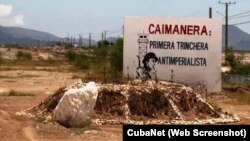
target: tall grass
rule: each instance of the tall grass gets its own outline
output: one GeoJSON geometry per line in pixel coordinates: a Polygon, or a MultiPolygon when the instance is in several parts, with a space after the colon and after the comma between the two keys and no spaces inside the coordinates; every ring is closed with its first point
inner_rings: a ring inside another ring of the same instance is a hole
{"type": "Polygon", "coordinates": [[[12,90],[6,95],[9,96],[35,96],[35,94],[26,92],[21,92],[12,90]]]}
{"type": "Polygon", "coordinates": [[[123,81],[122,73],[123,61],[123,39],[118,39],[116,43],[114,45],[110,46],[111,45],[105,46],[95,47],[91,48],[87,51],[88,53],[77,52],[72,49],[69,49],[65,54],[65,56],[68,60],[74,67],[84,71],[86,72],[86,76],[85,79],[90,80],[100,81],[107,82],[119,82],[123,81]]]}
{"type": "Polygon", "coordinates": [[[242,104],[249,104],[250,106],[250,94],[244,94],[237,92],[228,92],[228,91],[224,93],[226,93],[226,97],[227,96],[230,98],[235,99],[241,103],[242,104]]]}
{"type": "Polygon", "coordinates": [[[73,49],[69,49],[65,54],[65,57],[77,68],[83,70],[89,69],[90,63],[90,58],[88,57],[83,53],[76,53],[73,49]]]}
{"type": "Polygon", "coordinates": [[[16,56],[17,60],[32,60],[32,54],[27,52],[19,51],[16,53],[16,56]]]}
{"type": "MultiPolygon", "coordinates": [[[[234,99],[235,99],[241,103],[242,104],[250,104],[250,94],[244,94],[239,92],[235,92],[225,91],[223,92],[225,93],[227,97],[234,99]]],[[[222,87],[236,87],[234,88],[238,87],[247,88],[248,86],[247,84],[239,83],[234,83],[226,82],[225,79],[222,79],[222,87]]]]}

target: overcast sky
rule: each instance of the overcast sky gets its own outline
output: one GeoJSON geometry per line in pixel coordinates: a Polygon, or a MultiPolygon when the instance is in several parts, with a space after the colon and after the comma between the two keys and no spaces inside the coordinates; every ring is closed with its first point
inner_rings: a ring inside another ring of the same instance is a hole
{"type": "MultiPolygon", "coordinates": [[[[152,16],[175,17],[208,17],[208,11],[209,7],[213,7],[213,17],[224,19],[225,9],[225,5],[219,4],[217,0],[0,0],[0,25],[9,26],[18,26],[42,31],[49,32],[58,36],[63,37],[67,36],[67,34],[74,36],[81,34],[86,37],[90,31],[95,39],[100,39],[102,30],[109,30],[107,36],[122,36],[123,16],[152,16]]],[[[232,16],[245,12],[246,13],[229,19],[229,24],[241,23],[243,22],[250,21],[250,0],[235,0],[236,4],[229,6],[229,15],[232,16]]],[[[250,23],[245,23],[247,24],[236,25],[246,32],[250,33],[250,23]]],[[[223,3],[228,1],[222,0],[223,3]]]]}

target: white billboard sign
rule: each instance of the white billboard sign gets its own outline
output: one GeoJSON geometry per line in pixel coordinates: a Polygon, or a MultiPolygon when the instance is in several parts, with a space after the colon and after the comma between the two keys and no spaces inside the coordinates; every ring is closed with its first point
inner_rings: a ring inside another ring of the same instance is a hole
{"type": "Polygon", "coordinates": [[[191,18],[174,18],[152,17],[125,17],[124,32],[124,41],[123,72],[125,76],[136,78],[145,78],[178,82],[181,82],[187,84],[195,84],[201,82],[205,82],[209,92],[216,92],[221,91],[221,59],[222,25],[221,20],[217,19],[191,18]]]}

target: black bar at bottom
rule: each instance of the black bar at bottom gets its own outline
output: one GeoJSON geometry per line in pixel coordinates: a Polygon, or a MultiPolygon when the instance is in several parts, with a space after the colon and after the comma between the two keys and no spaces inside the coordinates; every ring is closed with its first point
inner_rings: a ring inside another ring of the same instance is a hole
{"type": "Polygon", "coordinates": [[[250,139],[250,124],[248,125],[123,125],[123,139],[124,141],[128,141],[136,139],[148,139],[152,140],[154,139],[158,140],[171,141],[183,141],[183,139],[191,139],[192,141],[208,139],[224,139],[228,139],[236,141],[249,141],[250,139]]]}

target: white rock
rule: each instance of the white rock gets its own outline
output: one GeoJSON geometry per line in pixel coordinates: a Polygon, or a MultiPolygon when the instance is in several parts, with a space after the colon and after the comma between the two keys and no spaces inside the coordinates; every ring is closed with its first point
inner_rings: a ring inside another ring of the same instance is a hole
{"type": "Polygon", "coordinates": [[[58,104],[53,113],[53,118],[59,123],[67,127],[84,127],[90,124],[91,116],[92,112],[93,113],[96,102],[97,97],[98,95],[98,91],[95,83],[93,82],[89,82],[86,86],[82,85],[79,89],[77,88],[73,88],[66,91],[61,99],[58,104]]]}

